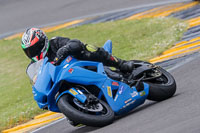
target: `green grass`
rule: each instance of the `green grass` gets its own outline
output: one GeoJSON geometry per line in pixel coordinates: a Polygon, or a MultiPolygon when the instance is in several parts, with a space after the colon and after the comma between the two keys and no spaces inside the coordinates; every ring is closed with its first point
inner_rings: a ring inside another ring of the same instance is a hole
{"type": "MultiPolygon", "coordinates": [[[[64,28],[47,34],[49,38],[56,36],[61,36],[80,39],[82,42],[98,46],[102,46],[106,40],[111,39],[113,42],[113,55],[125,59],[133,59],[148,60],[160,54],[165,50],[169,48],[176,42],[179,40],[186,29],[186,24],[179,20],[174,18],[160,18],[156,19],[144,19],[140,20],[128,21],[121,20],[119,21],[85,25],[77,27],[68,28],[64,28]]],[[[45,111],[40,110],[34,100],[32,94],[32,90],[28,78],[25,73],[26,67],[29,63],[29,59],[25,56],[20,45],[21,41],[20,37],[12,40],[0,40],[0,80],[0,131],[31,119],[36,115],[41,113],[45,111]]]]}

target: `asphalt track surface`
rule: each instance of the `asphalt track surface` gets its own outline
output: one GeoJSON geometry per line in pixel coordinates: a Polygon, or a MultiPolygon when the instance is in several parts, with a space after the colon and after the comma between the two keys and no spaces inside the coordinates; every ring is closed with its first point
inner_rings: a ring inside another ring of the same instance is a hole
{"type": "MultiPolygon", "coordinates": [[[[199,125],[200,121],[200,103],[199,105],[200,97],[199,85],[200,77],[200,54],[196,54],[180,62],[171,68],[169,70],[175,78],[177,82],[177,91],[174,97],[161,102],[156,102],[148,101],[143,105],[134,110],[127,115],[116,119],[113,124],[107,126],[102,128],[88,127],[88,126],[79,128],[73,127],[67,123],[65,119],[62,119],[44,127],[38,129],[33,132],[38,133],[53,133],[57,132],[62,133],[80,133],[84,132],[101,133],[150,133],[199,133],[200,129],[199,125]]],[[[72,20],[78,18],[82,18],[119,10],[152,4],[156,4],[166,2],[170,1],[156,0],[139,0],[135,1],[127,0],[114,0],[110,1],[104,0],[61,0],[57,1],[51,0],[45,1],[33,0],[35,1],[27,0],[0,0],[0,35],[4,36],[21,31],[28,27],[37,26],[41,27],[60,23],[72,20]]]]}
{"type": "Polygon", "coordinates": [[[0,38],[5,37],[14,33],[22,32],[28,27],[41,27],[58,24],[66,22],[72,20],[94,16],[111,12],[118,10],[123,10],[127,8],[135,8],[146,5],[147,6],[153,4],[160,4],[172,2],[183,1],[185,0],[0,0],[0,38]]]}

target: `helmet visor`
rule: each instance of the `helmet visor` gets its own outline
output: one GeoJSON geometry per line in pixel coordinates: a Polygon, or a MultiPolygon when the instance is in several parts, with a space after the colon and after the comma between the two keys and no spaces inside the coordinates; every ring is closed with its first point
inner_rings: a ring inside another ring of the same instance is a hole
{"type": "Polygon", "coordinates": [[[37,43],[33,45],[30,47],[24,49],[25,54],[30,58],[32,58],[36,56],[39,56],[44,47],[44,42],[37,42],[37,43]]]}

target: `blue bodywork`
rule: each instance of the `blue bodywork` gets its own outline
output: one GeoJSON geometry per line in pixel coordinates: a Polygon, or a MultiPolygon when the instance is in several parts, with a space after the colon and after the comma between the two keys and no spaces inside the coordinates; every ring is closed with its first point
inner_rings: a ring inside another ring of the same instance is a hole
{"type": "MultiPolygon", "coordinates": [[[[103,64],[98,62],[86,61],[81,61],[76,59],[69,55],[60,65],[56,66],[48,62],[48,58],[45,58],[42,64],[38,73],[36,82],[33,86],[33,92],[34,98],[40,108],[47,108],[51,111],[56,112],[60,112],[56,104],[61,95],[66,93],[70,94],[75,97],[80,101],[84,103],[87,97],[82,93],[74,88],[70,88],[69,90],[66,90],[60,94],[58,94],[60,87],[60,82],[64,80],[69,83],[72,83],[84,85],[92,85],[98,87],[100,91],[98,96],[100,99],[103,94],[107,102],[113,111],[117,114],[121,114],[127,112],[144,103],[145,99],[146,99],[149,92],[149,85],[144,82],[144,91],[138,92],[134,86],[132,87],[122,82],[113,80],[107,76],[104,70],[103,64]],[[84,68],[84,66],[96,66],[97,70],[96,71],[92,71],[84,68]]],[[[104,46],[104,49],[110,53],[112,53],[112,41],[107,41],[104,46]]]]}

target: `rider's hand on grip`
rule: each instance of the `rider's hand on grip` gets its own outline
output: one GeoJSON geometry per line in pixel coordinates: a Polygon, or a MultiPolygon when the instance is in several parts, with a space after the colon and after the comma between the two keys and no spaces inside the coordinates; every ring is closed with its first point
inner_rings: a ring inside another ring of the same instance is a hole
{"type": "Polygon", "coordinates": [[[54,65],[60,65],[61,61],[62,63],[63,57],[56,57],[53,62],[54,65]]]}

